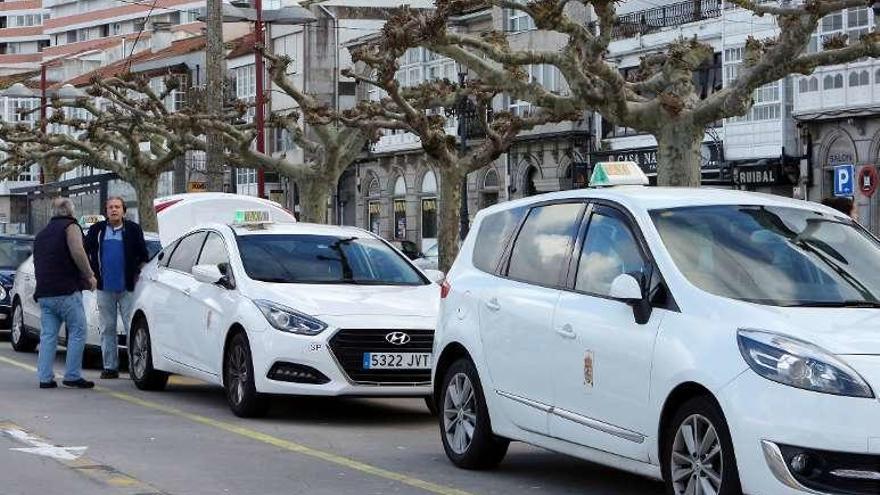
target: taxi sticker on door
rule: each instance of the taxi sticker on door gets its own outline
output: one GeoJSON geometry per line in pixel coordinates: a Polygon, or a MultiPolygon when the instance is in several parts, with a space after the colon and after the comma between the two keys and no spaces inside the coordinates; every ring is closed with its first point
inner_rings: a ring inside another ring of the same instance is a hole
{"type": "Polygon", "coordinates": [[[592,351],[588,350],[585,354],[584,359],[584,383],[585,387],[589,388],[593,388],[594,378],[594,356],[592,351]]]}

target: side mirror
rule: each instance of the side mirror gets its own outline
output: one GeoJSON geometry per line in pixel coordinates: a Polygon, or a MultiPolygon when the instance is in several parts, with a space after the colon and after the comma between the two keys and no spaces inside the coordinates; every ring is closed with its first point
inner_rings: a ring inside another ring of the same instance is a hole
{"type": "Polygon", "coordinates": [[[437,283],[441,283],[445,278],[445,273],[438,270],[428,269],[424,271],[425,275],[433,282],[437,283]]]}
{"type": "Polygon", "coordinates": [[[611,285],[609,296],[613,298],[624,302],[632,307],[635,320],[640,325],[646,324],[649,320],[652,312],[652,307],[645,292],[635,277],[629,274],[621,274],[614,279],[611,285]]]}
{"type": "Polygon", "coordinates": [[[224,277],[217,265],[195,265],[192,269],[192,273],[196,280],[204,283],[215,284],[219,283],[224,277]]]}

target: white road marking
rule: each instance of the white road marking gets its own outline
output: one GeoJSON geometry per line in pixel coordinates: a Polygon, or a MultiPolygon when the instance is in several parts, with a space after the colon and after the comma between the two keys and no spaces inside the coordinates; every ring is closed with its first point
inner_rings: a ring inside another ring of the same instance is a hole
{"type": "Polygon", "coordinates": [[[11,448],[8,450],[43,456],[66,461],[72,461],[82,456],[88,447],[84,446],[72,447],[65,447],[53,445],[18,428],[5,428],[0,431],[14,440],[32,446],[23,448],[11,448]]]}

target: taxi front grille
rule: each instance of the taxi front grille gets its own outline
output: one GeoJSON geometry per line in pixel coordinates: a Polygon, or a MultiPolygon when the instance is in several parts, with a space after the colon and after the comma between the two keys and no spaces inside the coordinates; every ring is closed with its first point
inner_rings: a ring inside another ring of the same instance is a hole
{"type": "Polygon", "coordinates": [[[356,384],[375,385],[430,385],[430,369],[399,369],[383,370],[364,369],[364,354],[371,352],[410,353],[432,353],[434,330],[417,330],[341,329],[329,341],[331,351],[349,379],[356,384]],[[385,337],[395,332],[403,332],[409,337],[409,341],[401,345],[396,345],[388,341],[385,337]]]}

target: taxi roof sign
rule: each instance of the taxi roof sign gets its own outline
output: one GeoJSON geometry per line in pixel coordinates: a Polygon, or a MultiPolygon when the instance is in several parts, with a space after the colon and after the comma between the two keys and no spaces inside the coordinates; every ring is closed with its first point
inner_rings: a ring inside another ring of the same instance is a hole
{"type": "Polygon", "coordinates": [[[602,187],[622,185],[649,185],[649,179],[635,162],[629,161],[617,161],[615,162],[598,162],[594,166],[589,185],[591,187],[602,187]]]}
{"type": "Polygon", "coordinates": [[[235,211],[234,224],[241,225],[258,225],[272,222],[270,218],[270,210],[239,210],[235,211]]]}

